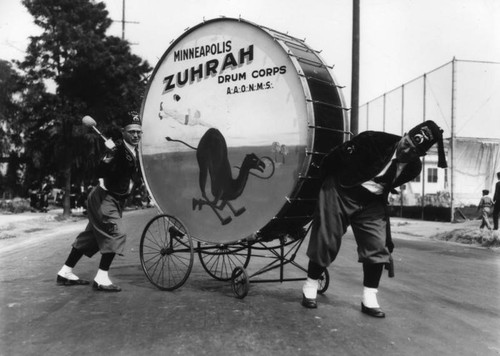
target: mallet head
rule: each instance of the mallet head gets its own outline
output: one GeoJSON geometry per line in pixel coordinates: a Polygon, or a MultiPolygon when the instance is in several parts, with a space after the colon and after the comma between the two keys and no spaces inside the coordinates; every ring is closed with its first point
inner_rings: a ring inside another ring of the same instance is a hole
{"type": "Polygon", "coordinates": [[[88,127],[91,127],[95,132],[101,136],[104,141],[108,140],[107,139],[107,138],[103,136],[101,132],[97,129],[96,125],[97,125],[96,121],[90,116],[87,115],[82,118],[82,124],[88,127]]]}
{"type": "Polygon", "coordinates": [[[90,116],[87,115],[82,118],[82,124],[89,127],[95,127],[96,125],[96,121],[90,116]]]}

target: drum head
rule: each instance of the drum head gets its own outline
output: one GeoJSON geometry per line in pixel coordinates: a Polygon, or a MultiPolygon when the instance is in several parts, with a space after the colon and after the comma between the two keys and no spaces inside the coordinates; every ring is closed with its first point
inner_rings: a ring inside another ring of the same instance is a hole
{"type": "Polygon", "coordinates": [[[307,148],[312,147],[313,135],[308,127],[314,119],[312,102],[305,99],[310,96],[307,83],[300,73],[300,66],[270,32],[252,23],[233,19],[219,19],[206,22],[187,31],[168,48],[153,72],[142,107],[143,135],[141,146],[141,163],[146,184],[158,208],[164,213],[171,214],[183,221],[194,238],[213,243],[230,243],[252,236],[268,223],[281,209],[296,186],[300,175],[307,170],[309,159],[306,155],[307,148]]]}

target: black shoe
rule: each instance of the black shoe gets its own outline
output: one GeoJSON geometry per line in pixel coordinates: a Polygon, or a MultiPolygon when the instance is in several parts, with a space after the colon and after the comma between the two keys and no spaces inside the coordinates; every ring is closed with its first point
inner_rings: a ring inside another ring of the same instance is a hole
{"type": "Polygon", "coordinates": [[[378,318],[385,318],[385,313],[379,308],[372,308],[366,307],[362,302],[361,304],[361,312],[370,316],[378,318]]]}
{"type": "Polygon", "coordinates": [[[57,275],[57,277],[56,281],[57,285],[63,285],[67,286],[76,285],[88,285],[90,282],[86,280],[80,279],[74,280],[68,279],[59,275],[57,275]]]}
{"type": "Polygon", "coordinates": [[[92,288],[96,291],[111,292],[120,292],[121,290],[121,288],[113,284],[109,285],[101,285],[94,281],[93,284],[92,288]]]}
{"type": "Polygon", "coordinates": [[[304,294],[303,293],[302,306],[305,306],[303,307],[308,308],[312,309],[317,308],[317,304],[316,299],[306,298],[304,294]]]}

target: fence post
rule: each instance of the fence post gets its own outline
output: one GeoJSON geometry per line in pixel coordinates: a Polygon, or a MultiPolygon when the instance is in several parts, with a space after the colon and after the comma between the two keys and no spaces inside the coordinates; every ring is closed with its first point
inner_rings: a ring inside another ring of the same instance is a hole
{"type": "MultiPolygon", "coordinates": [[[[404,95],[404,90],[405,86],[403,83],[402,88],[402,94],[401,101],[402,99],[401,106],[401,136],[405,135],[404,134],[404,105],[405,99],[404,101],[405,96],[404,95]]],[[[401,190],[400,193],[400,217],[403,217],[403,190],[401,190]]]]}
{"type": "Polygon", "coordinates": [[[366,126],[365,130],[369,130],[369,106],[370,102],[367,103],[366,120],[366,126]]]}
{"type": "Polygon", "coordinates": [[[383,96],[383,131],[386,132],[386,93],[384,93],[383,96]]]}
{"type": "Polygon", "coordinates": [[[452,77],[451,100],[451,127],[450,150],[450,210],[450,222],[454,222],[454,213],[455,209],[454,198],[454,186],[455,182],[454,171],[454,150],[455,126],[455,118],[456,112],[455,108],[456,92],[456,60],[453,56],[452,65],[452,77]]]}
{"type": "MultiPolygon", "coordinates": [[[[425,183],[426,177],[425,172],[426,168],[425,161],[426,163],[425,156],[424,157],[423,155],[422,160],[421,187],[422,188],[421,193],[422,198],[421,201],[421,219],[424,220],[425,216],[424,212],[425,208],[425,183]]],[[[426,95],[427,75],[426,72],[423,76],[423,122],[427,121],[426,120],[426,95]]]]}

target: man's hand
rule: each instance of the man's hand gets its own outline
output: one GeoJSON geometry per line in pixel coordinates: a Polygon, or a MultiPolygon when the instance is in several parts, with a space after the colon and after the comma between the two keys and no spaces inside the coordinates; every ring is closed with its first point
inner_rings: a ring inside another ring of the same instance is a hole
{"type": "Polygon", "coordinates": [[[105,141],[105,145],[107,149],[106,153],[103,158],[102,161],[107,164],[108,164],[113,160],[117,149],[116,145],[112,139],[106,139],[105,141]]]}
{"type": "Polygon", "coordinates": [[[393,278],[395,276],[394,269],[394,262],[392,256],[392,254],[389,259],[389,262],[385,264],[385,269],[388,270],[388,276],[389,278],[393,278]]]}
{"type": "Polygon", "coordinates": [[[107,149],[109,150],[113,150],[116,146],[113,140],[111,139],[106,139],[104,143],[107,149]]]}

